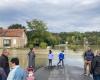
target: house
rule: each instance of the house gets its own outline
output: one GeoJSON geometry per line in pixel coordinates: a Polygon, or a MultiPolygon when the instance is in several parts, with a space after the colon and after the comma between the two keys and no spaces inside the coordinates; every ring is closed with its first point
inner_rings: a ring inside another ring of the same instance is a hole
{"type": "Polygon", "coordinates": [[[25,33],[25,30],[23,29],[0,29],[0,48],[5,48],[3,47],[8,48],[22,48],[26,46],[27,42],[27,37],[25,33]]]}

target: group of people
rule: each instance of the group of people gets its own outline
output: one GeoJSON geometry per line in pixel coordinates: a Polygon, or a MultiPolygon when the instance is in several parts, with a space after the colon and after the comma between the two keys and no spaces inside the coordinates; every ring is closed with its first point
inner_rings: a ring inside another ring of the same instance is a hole
{"type": "MultiPolygon", "coordinates": [[[[3,50],[1,55],[0,56],[0,80],[34,80],[34,77],[31,77],[30,76],[33,76],[33,69],[35,69],[35,57],[34,48],[31,48],[29,53],[28,54],[28,68],[30,75],[29,75],[30,78],[27,78],[27,74],[24,69],[21,68],[19,64],[19,59],[16,57],[11,58],[10,63],[8,57],[9,53],[7,49],[5,49],[3,50]]],[[[88,48],[87,52],[86,50],[83,56],[84,58],[84,74],[87,75],[91,74],[93,75],[93,79],[96,80],[100,80],[100,51],[97,51],[96,55],[94,55],[93,50],[92,52],[91,48],[88,48]],[[87,66],[89,66],[89,70],[87,72],[87,66]]],[[[62,65],[60,66],[64,67],[64,50],[62,50],[58,55],[59,62],[58,60],[57,66],[62,63],[62,65]]],[[[48,58],[49,62],[49,67],[52,67],[52,60],[54,59],[54,55],[52,51],[53,50],[49,50],[48,58]]]]}
{"type": "Polygon", "coordinates": [[[0,80],[34,80],[35,79],[33,73],[33,68],[35,68],[35,64],[34,60],[35,62],[34,58],[35,56],[34,52],[34,48],[31,48],[29,53],[28,54],[28,69],[27,70],[29,71],[24,70],[26,69],[21,68],[19,64],[19,60],[18,57],[12,57],[10,61],[9,61],[8,57],[9,53],[7,49],[5,49],[3,50],[1,55],[0,56],[0,80]]]}
{"type": "Polygon", "coordinates": [[[88,50],[84,53],[83,58],[84,56],[84,73],[85,75],[89,75],[92,74],[93,75],[93,79],[96,80],[100,80],[100,51],[97,51],[95,56],[93,52],[90,47],[89,49],[88,47],[88,50]],[[89,70],[87,72],[87,66],[89,66],[89,70]]]}
{"type": "MultiPolygon", "coordinates": [[[[93,75],[93,79],[96,80],[100,80],[100,51],[97,51],[95,56],[95,54],[94,54],[90,47],[88,47],[88,48],[83,55],[84,59],[84,75],[88,75],[92,74],[93,75]],[[87,68],[88,66],[88,70],[87,68]]],[[[57,66],[62,63],[62,66],[64,66],[64,51],[63,50],[58,54],[59,62],[58,61],[57,66]]],[[[54,59],[54,55],[52,51],[50,49],[49,52],[48,57],[49,63],[49,67],[53,66],[52,65],[52,60],[54,59]]]]}
{"type": "Polygon", "coordinates": [[[0,57],[0,80],[25,80],[25,73],[24,70],[19,66],[19,59],[17,57],[12,58],[9,63],[9,59],[8,59],[9,52],[7,51],[7,49],[4,49],[0,57]],[[11,65],[9,66],[9,64],[11,65]],[[10,68],[11,67],[11,68],[10,68]]]}
{"type": "MultiPolygon", "coordinates": [[[[64,67],[64,50],[62,50],[58,55],[59,63],[58,61],[57,66],[60,66],[58,65],[62,63],[62,67],[64,67]]],[[[50,49],[49,52],[48,57],[49,63],[49,67],[52,67],[52,60],[54,59],[54,55],[50,49]]]]}

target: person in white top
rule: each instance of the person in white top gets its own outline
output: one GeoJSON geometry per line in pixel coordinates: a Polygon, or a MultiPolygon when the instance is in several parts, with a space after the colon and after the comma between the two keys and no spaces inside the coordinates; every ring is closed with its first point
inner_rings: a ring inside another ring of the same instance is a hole
{"type": "Polygon", "coordinates": [[[51,50],[49,50],[48,58],[49,62],[49,67],[52,67],[52,61],[54,57],[54,56],[51,50]]]}

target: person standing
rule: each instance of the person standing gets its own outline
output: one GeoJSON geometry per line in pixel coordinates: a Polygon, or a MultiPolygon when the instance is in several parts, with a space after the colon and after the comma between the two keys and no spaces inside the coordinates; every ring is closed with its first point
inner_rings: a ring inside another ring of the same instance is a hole
{"type": "Polygon", "coordinates": [[[88,47],[88,50],[83,54],[84,60],[84,75],[90,75],[91,67],[91,63],[94,57],[94,53],[92,52],[91,48],[88,47]],[[89,65],[89,72],[87,72],[87,68],[89,65]]]}
{"type": "Polygon", "coordinates": [[[9,65],[8,57],[9,53],[7,50],[8,49],[3,49],[3,51],[0,57],[0,67],[2,70],[2,71],[6,72],[3,74],[5,74],[7,78],[8,75],[10,70],[9,65]]]}
{"type": "Polygon", "coordinates": [[[52,67],[52,61],[54,56],[51,50],[49,50],[48,58],[49,62],[49,67],[52,67]]]}
{"type": "Polygon", "coordinates": [[[28,67],[31,67],[35,69],[35,54],[34,50],[36,50],[34,48],[30,48],[30,52],[28,54],[28,67]]]}
{"type": "Polygon", "coordinates": [[[100,80],[100,51],[98,51],[96,56],[94,58],[92,62],[91,68],[91,72],[93,76],[93,79],[96,80],[100,80]]]}
{"type": "Polygon", "coordinates": [[[7,80],[26,80],[26,75],[24,70],[20,67],[19,63],[19,59],[16,57],[17,58],[12,58],[10,62],[11,62],[11,70],[7,78],[7,80]]]}
{"type": "Polygon", "coordinates": [[[59,56],[59,61],[57,65],[58,66],[62,61],[62,65],[64,68],[64,51],[63,50],[59,53],[58,58],[59,56]]]}

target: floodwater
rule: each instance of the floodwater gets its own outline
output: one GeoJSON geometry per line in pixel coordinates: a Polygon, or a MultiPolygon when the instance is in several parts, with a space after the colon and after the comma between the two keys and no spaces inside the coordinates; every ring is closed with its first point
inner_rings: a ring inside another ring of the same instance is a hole
{"type": "Polygon", "coordinates": [[[66,50],[65,60],[65,64],[67,64],[73,66],[79,67],[83,68],[84,63],[83,56],[83,51],[74,52],[70,50],[66,50]]]}
{"type": "MultiPolygon", "coordinates": [[[[83,60],[82,55],[83,51],[75,52],[72,51],[67,49],[66,51],[65,49],[65,56],[64,63],[69,65],[74,66],[83,67],[83,60]]],[[[29,51],[28,49],[21,49],[23,50],[15,49],[11,49],[7,51],[11,52],[10,53],[9,57],[9,61],[12,57],[18,57],[20,61],[20,65],[24,68],[26,68],[28,63],[28,56],[27,55],[29,51]]],[[[48,64],[48,50],[47,49],[43,50],[38,49],[40,50],[35,50],[36,58],[36,64],[35,62],[36,67],[38,67],[47,66],[48,64]]],[[[53,50],[54,56],[53,65],[57,65],[58,61],[58,53],[61,51],[57,50],[53,50]]],[[[1,50],[0,50],[1,53],[3,51],[1,50]]]]}
{"type": "MultiPolygon", "coordinates": [[[[66,65],[74,66],[78,67],[83,68],[84,62],[83,58],[82,54],[83,56],[83,51],[73,52],[75,51],[70,50],[66,49],[68,50],[65,50],[64,54],[65,52],[65,56],[64,63],[66,65]]],[[[55,57],[53,61],[53,65],[57,65],[58,61],[59,61],[58,58],[58,54],[55,54],[55,57]]]]}
{"type": "MultiPolygon", "coordinates": [[[[20,62],[20,66],[24,68],[27,68],[28,64],[28,55],[27,55],[29,51],[28,49],[21,49],[23,50],[17,49],[8,49],[9,53],[10,53],[9,57],[9,61],[12,57],[18,57],[20,62]]],[[[36,56],[36,60],[35,58],[36,64],[35,62],[36,66],[37,67],[45,66],[47,62],[47,57],[48,51],[46,50],[36,50],[35,52],[36,56]]],[[[2,53],[2,49],[0,49],[0,53],[2,53]]]]}

